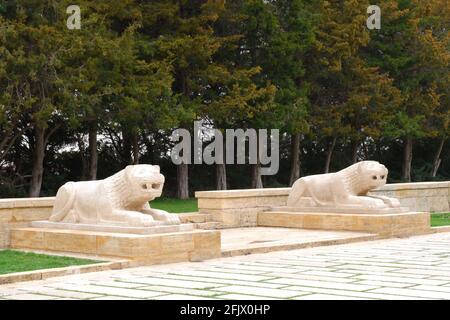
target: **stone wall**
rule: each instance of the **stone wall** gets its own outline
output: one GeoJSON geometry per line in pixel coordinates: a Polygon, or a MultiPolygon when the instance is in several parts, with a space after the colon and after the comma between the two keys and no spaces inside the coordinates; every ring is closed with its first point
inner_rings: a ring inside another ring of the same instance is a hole
{"type": "Polygon", "coordinates": [[[275,206],[281,206],[286,205],[286,203],[290,188],[267,188],[265,189],[247,189],[220,191],[206,191],[196,192],[195,195],[198,200],[199,213],[207,213],[212,215],[212,220],[220,223],[219,228],[250,227],[257,225],[257,213],[275,206]]]}
{"type": "Polygon", "coordinates": [[[27,227],[31,221],[40,220],[47,220],[51,213],[54,201],[54,197],[43,198],[29,198],[7,199],[0,199],[0,248],[9,247],[10,241],[10,228],[15,227],[27,227]]]}
{"type": "MultiPolygon", "coordinates": [[[[272,207],[285,206],[290,188],[268,188],[266,189],[250,189],[219,191],[208,191],[196,192],[195,195],[198,200],[199,213],[205,213],[212,214],[212,220],[220,223],[220,227],[224,228],[253,226],[257,226],[257,213],[272,207]]],[[[450,212],[449,204],[450,200],[450,181],[444,182],[432,182],[389,184],[371,193],[376,194],[390,196],[399,199],[402,205],[407,207],[414,212],[450,212]]]]}
{"type": "Polygon", "coordinates": [[[383,188],[370,192],[375,195],[382,195],[397,198],[403,206],[408,207],[414,211],[437,212],[450,212],[450,181],[445,181],[443,182],[429,182],[407,183],[386,184],[383,188]]]}

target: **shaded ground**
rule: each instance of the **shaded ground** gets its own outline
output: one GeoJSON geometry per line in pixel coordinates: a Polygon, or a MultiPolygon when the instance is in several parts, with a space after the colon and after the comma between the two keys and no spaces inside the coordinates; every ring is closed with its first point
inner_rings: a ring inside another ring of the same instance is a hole
{"type": "Polygon", "coordinates": [[[59,256],[54,256],[10,250],[2,250],[0,253],[0,274],[4,274],[11,273],[35,270],[64,267],[76,265],[82,265],[99,263],[100,261],[59,256]]]}

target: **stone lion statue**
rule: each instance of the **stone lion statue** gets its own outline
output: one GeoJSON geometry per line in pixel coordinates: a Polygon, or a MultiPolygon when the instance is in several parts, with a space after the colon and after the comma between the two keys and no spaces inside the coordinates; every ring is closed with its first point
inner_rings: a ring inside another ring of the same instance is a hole
{"type": "Polygon", "coordinates": [[[300,178],[293,185],[288,198],[287,203],[287,207],[350,207],[374,209],[399,208],[400,204],[397,199],[381,196],[369,196],[368,192],[373,189],[383,186],[386,182],[388,171],[385,166],[376,161],[361,161],[335,173],[313,175],[300,178]]]}
{"type": "Polygon", "coordinates": [[[166,224],[180,224],[179,218],[175,215],[164,211],[151,208],[148,202],[161,195],[165,178],[160,172],[159,165],[131,165],[104,180],[75,182],[68,182],[58,189],[50,221],[59,222],[94,224],[122,225],[138,227],[145,227],[166,224]]]}

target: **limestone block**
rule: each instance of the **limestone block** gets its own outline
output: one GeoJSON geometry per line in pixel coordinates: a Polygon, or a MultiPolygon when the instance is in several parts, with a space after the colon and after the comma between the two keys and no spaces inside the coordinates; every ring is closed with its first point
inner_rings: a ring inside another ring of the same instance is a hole
{"type": "MultiPolygon", "coordinates": [[[[0,224],[10,222],[12,219],[13,214],[13,210],[11,209],[0,209],[0,224]]],[[[1,204],[1,200],[0,202],[1,204]]]]}
{"type": "Polygon", "coordinates": [[[96,254],[97,251],[96,246],[96,236],[85,232],[74,231],[70,232],[66,232],[62,231],[52,232],[48,232],[44,233],[44,237],[45,247],[43,247],[47,250],[54,251],[71,252],[91,254],[96,254]]]}
{"type": "Polygon", "coordinates": [[[257,225],[257,213],[269,207],[257,207],[255,208],[229,209],[204,209],[211,217],[213,221],[219,223],[219,228],[249,227],[257,225]]]}
{"type": "Polygon", "coordinates": [[[199,251],[197,250],[208,249],[219,250],[220,253],[221,235],[222,234],[218,231],[200,231],[193,233],[193,242],[194,250],[199,251]]]}
{"type": "Polygon", "coordinates": [[[239,225],[242,227],[253,227],[257,225],[257,215],[260,210],[258,207],[257,209],[243,210],[240,213],[239,221],[239,225]]]}
{"type": "Polygon", "coordinates": [[[441,212],[450,212],[450,181],[445,181],[443,182],[429,182],[407,183],[399,183],[386,185],[379,189],[371,191],[370,193],[376,195],[394,196],[399,200],[402,206],[407,206],[412,210],[416,211],[441,212]]]}
{"type": "Polygon", "coordinates": [[[17,222],[29,222],[39,220],[47,220],[50,216],[52,211],[52,207],[33,207],[31,208],[14,208],[12,214],[12,221],[17,222]]]}
{"type": "Polygon", "coordinates": [[[39,198],[19,198],[1,199],[0,202],[0,210],[3,209],[21,208],[42,207],[52,207],[54,202],[54,197],[41,197],[39,198]]]}
{"type": "Polygon", "coordinates": [[[355,231],[375,233],[384,236],[421,234],[430,231],[430,214],[422,212],[414,212],[395,214],[380,214],[376,215],[368,214],[346,214],[290,212],[277,212],[270,211],[258,213],[258,226],[266,226],[329,230],[338,230],[355,231]]]}
{"type": "Polygon", "coordinates": [[[221,255],[221,235],[219,231],[215,231],[211,232],[198,232],[193,235],[194,246],[194,250],[190,252],[189,257],[189,261],[201,261],[214,258],[219,258],[221,255]]]}
{"type": "Polygon", "coordinates": [[[236,189],[232,190],[212,191],[199,191],[195,192],[195,197],[200,199],[201,198],[212,198],[216,199],[231,198],[253,197],[258,198],[262,197],[283,196],[288,196],[289,192],[290,192],[290,188],[265,188],[261,189],[236,189]]]}
{"type": "Polygon", "coordinates": [[[11,232],[10,237],[11,237],[10,244],[12,248],[38,249],[45,249],[44,232],[37,230],[26,228],[15,230],[15,232],[11,232]]]}
{"type": "Polygon", "coordinates": [[[179,214],[179,217],[182,223],[202,223],[210,221],[210,217],[208,214],[194,213],[186,213],[184,214],[179,214]]]}
{"type": "Polygon", "coordinates": [[[50,251],[90,254],[107,257],[119,257],[132,259],[151,264],[184,261],[189,261],[193,259],[208,259],[220,256],[220,231],[196,230],[188,232],[170,233],[151,235],[145,235],[112,233],[89,231],[36,228],[13,228],[11,232],[12,248],[36,249],[50,251]]]}
{"type": "Polygon", "coordinates": [[[14,199],[1,199],[0,204],[0,209],[7,209],[14,208],[14,205],[16,200],[14,199]]]}
{"type": "Polygon", "coordinates": [[[250,196],[241,196],[237,194],[233,197],[217,198],[213,198],[214,194],[211,195],[211,198],[207,197],[202,198],[198,198],[198,206],[200,212],[206,212],[210,209],[235,209],[263,207],[277,206],[286,205],[287,195],[272,195],[269,193],[265,194],[250,196]]]}
{"type": "Polygon", "coordinates": [[[240,208],[257,207],[257,198],[253,197],[237,197],[235,198],[222,198],[224,199],[216,198],[210,198],[212,199],[204,198],[198,198],[198,207],[202,209],[221,209],[240,208]]]}
{"type": "Polygon", "coordinates": [[[161,239],[161,252],[165,253],[184,252],[192,251],[194,248],[193,237],[193,233],[174,233],[170,234],[165,234],[161,239]]]}
{"type": "Polygon", "coordinates": [[[210,213],[212,217],[213,221],[218,222],[220,223],[219,228],[226,228],[239,227],[240,223],[240,213],[235,210],[209,210],[208,213],[210,213]]]}
{"type": "Polygon", "coordinates": [[[184,231],[191,231],[194,229],[193,224],[165,225],[161,225],[150,227],[137,227],[121,226],[113,225],[91,224],[69,223],[63,222],[41,221],[32,221],[30,224],[31,227],[44,228],[54,229],[75,230],[94,231],[103,232],[131,234],[153,234],[170,233],[184,231]]]}
{"type": "Polygon", "coordinates": [[[119,235],[97,235],[97,249],[96,253],[99,255],[104,256],[135,257],[154,255],[159,255],[161,251],[161,237],[157,235],[144,237],[140,236],[133,237],[131,236],[123,236],[119,235]]]}
{"type": "Polygon", "coordinates": [[[38,270],[39,271],[32,271],[24,273],[25,272],[20,272],[7,274],[3,276],[0,276],[0,285],[3,284],[18,282],[26,281],[30,281],[41,280],[42,278],[42,271],[38,270]]]}
{"type": "Polygon", "coordinates": [[[7,248],[9,245],[9,232],[8,235],[5,231],[1,231],[0,229],[0,249],[5,248],[7,248]]]}

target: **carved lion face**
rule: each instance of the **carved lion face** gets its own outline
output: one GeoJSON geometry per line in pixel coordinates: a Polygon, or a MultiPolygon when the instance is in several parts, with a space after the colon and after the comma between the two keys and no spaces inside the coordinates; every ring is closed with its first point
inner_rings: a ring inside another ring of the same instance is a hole
{"type": "Polygon", "coordinates": [[[358,169],[358,173],[360,178],[360,182],[363,184],[361,187],[368,190],[374,189],[383,186],[386,182],[388,173],[388,169],[383,165],[376,161],[363,161],[359,163],[358,169]]]}
{"type": "Polygon", "coordinates": [[[152,165],[143,164],[139,165],[130,165],[126,167],[126,175],[128,182],[128,184],[132,190],[131,194],[135,197],[148,201],[152,200],[157,197],[161,196],[165,178],[160,172],[160,167],[157,165],[152,165]]]}

